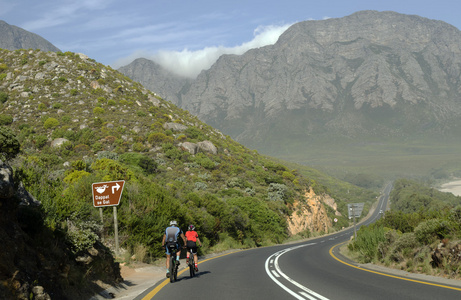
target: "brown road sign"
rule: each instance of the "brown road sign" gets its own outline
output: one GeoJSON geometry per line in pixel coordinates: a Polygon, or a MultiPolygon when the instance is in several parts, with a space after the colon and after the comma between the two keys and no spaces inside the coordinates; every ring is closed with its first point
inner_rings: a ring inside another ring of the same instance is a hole
{"type": "Polygon", "coordinates": [[[94,207],[115,206],[119,205],[120,200],[122,193],[125,181],[121,180],[122,181],[117,181],[94,183],[92,185],[93,203],[94,207]]]}

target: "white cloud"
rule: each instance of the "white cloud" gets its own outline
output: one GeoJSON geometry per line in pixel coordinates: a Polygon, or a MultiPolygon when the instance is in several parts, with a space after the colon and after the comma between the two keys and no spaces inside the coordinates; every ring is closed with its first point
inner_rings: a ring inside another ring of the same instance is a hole
{"type": "Polygon", "coordinates": [[[235,54],[240,55],[251,49],[273,44],[277,41],[280,36],[291,24],[279,26],[260,26],[254,30],[254,38],[250,41],[234,47],[225,47],[221,46],[209,47],[200,50],[192,51],[185,49],[181,51],[160,51],[154,54],[150,54],[146,51],[139,51],[125,58],[118,60],[114,65],[121,66],[131,63],[135,58],[143,57],[154,61],[170,71],[179,75],[187,77],[194,78],[203,70],[210,68],[222,54],[235,54]]]}

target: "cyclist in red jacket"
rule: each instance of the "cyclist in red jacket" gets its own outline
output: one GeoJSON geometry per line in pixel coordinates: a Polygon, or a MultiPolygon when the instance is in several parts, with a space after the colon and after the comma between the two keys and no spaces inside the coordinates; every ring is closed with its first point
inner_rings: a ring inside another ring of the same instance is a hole
{"type": "Polygon", "coordinates": [[[198,266],[197,245],[197,241],[201,247],[203,245],[202,244],[195,229],[195,225],[188,225],[188,230],[185,234],[186,240],[187,240],[186,244],[187,248],[187,254],[186,263],[189,263],[189,259],[190,251],[191,249],[194,256],[195,268],[196,272],[198,272],[198,266]]]}

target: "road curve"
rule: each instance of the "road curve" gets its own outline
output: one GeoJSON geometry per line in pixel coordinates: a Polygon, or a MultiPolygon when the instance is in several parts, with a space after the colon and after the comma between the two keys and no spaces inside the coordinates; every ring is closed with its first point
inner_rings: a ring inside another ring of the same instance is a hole
{"type": "MultiPolygon", "coordinates": [[[[351,228],[344,231],[299,243],[247,250],[204,261],[199,264],[199,271],[196,277],[190,279],[186,271],[178,276],[178,281],[172,284],[165,280],[146,291],[135,299],[164,299],[184,296],[188,299],[318,299],[324,300],[360,299],[419,299],[461,299],[461,285],[452,285],[424,279],[412,279],[407,275],[397,275],[380,271],[367,270],[355,263],[341,256],[338,250],[338,245],[348,241],[355,231],[351,228]]],[[[379,200],[378,208],[363,224],[370,224],[382,216],[378,212],[386,207],[391,187],[389,184],[379,200]]]]}

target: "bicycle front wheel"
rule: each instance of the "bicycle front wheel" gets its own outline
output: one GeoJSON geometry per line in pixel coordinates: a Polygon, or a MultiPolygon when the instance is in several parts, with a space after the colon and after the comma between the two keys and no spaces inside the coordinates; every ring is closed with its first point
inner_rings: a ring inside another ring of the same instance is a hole
{"type": "Polygon", "coordinates": [[[190,276],[191,278],[195,276],[195,265],[194,260],[192,257],[189,262],[190,274],[190,276]]]}

